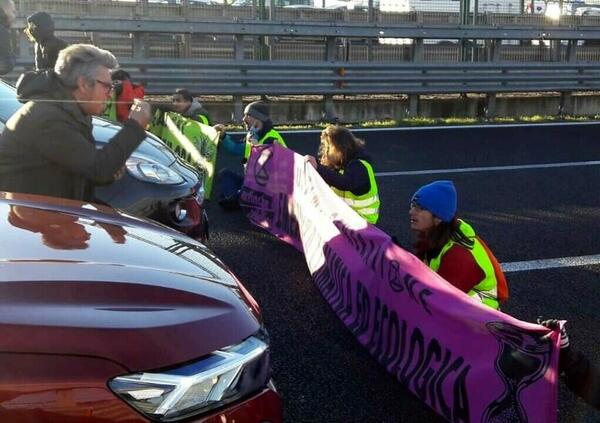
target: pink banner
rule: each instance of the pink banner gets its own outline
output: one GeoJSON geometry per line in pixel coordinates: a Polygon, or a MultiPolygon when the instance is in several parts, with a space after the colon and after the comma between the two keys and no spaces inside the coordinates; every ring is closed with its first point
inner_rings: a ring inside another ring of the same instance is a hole
{"type": "Polygon", "coordinates": [[[334,311],[356,337],[383,366],[418,397],[440,415],[453,422],[556,422],[558,346],[559,334],[538,325],[520,321],[476,302],[447,282],[412,255],[394,244],[386,233],[367,223],[334,194],[313,167],[292,151],[276,146],[255,147],[248,163],[241,200],[250,220],[304,252],[313,280],[334,311]]]}

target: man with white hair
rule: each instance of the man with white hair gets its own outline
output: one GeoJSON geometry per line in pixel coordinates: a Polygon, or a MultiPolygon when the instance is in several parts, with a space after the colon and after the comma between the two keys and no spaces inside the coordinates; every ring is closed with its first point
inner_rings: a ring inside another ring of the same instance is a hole
{"type": "Polygon", "coordinates": [[[41,72],[29,72],[22,75],[17,83],[17,95],[24,104],[6,123],[6,127],[0,138],[0,190],[53,196],[86,201],[94,201],[94,187],[98,184],[109,184],[121,176],[126,160],[146,136],[145,129],[151,118],[149,104],[138,100],[132,107],[129,118],[118,133],[101,149],[96,149],[92,131],[92,115],[101,115],[112,93],[111,69],[117,68],[118,64],[114,56],[109,52],[88,44],[75,44],[60,52],[54,69],[41,72]]]}
{"type": "Polygon", "coordinates": [[[0,0],[0,75],[3,75],[9,72],[13,69],[15,62],[15,57],[12,48],[10,29],[16,18],[16,9],[13,0],[0,0]]]}

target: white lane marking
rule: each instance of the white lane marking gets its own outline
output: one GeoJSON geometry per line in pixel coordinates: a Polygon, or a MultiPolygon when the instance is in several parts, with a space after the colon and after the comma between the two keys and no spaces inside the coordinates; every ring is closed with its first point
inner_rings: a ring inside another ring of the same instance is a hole
{"type": "Polygon", "coordinates": [[[540,270],[547,269],[571,267],[596,265],[600,264],[600,254],[595,255],[572,257],[567,257],[548,259],[502,263],[501,266],[505,273],[514,272],[540,270]]]}
{"type": "Polygon", "coordinates": [[[433,174],[448,174],[453,173],[476,172],[499,171],[513,170],[532,169],[558,168],[565,167],[591,166],[600,165],[600,161],[585,161],[583,162],[574,162],[552,163],[541,164],[519,165],[494,166],[484,167],[459,168],[449,169],[414,170],[414,171],[380,172],[376,172],[375,176],[379,177],[396,176],[426,175],[433,174]]]}

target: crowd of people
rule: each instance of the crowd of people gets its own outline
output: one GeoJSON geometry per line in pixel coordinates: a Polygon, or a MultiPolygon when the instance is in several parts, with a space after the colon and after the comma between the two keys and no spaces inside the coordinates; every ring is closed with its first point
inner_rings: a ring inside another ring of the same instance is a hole
{"type": "MultiPolygon", "coordinates": [[[[92,45],[78,44],[70,46],[55,36],[52,18],[46,12],[38,12],[27,18],[26,33],[35,44],[35,70],[22,74],[17,83],[17,96],[24,104],[7,122],[0,139],[0,190],[53,196],[93,202],[96,185],[109,184],[122,177],[126,160],[143,140],[152,116],[151,105],[144,100],[144,87],[133,82],[127,72],[118,68],[118,62],[113,54],[92,45]],[[104,115],[122,123],[122,129],[101,150],[95,147],[92,131],[92,116],[104,115]]],[[[508,298],[508,286],[500,265],[491,250],[470,224],[457,216],[457,191],[452,181],[437,180],[418,188],[410,200],[408,215],[414,238],[414,254],[433,270],[472,299],[497,310],[508,298]]],[[[381,203],[373,163],[362,141],[348,129],[339,125],[329,125],[321,133],[318,154],[304,157],[332,189],[347,205],[370,224],[378,223],[381,203]]],[[[255,101],[245,106],[243,118],[247,136],[236,140],[228,134],[222,124],[213,125],[220,135],[222,148],[246,162],[254,145],[276,144],[287,148],[285,140],[275,128],[266,101],[255,101]]],[[[563,327],[559,370],[565,375],[567,386],[595,407],[600,408],[600,371],[579,352],[571,348],[566,331],[563,327]]],[[[13,0],[0,0],[0,75],[14,69],[15,58],[10,45],[10,28],[16,17],[13,0]]],[[[169,110],[207,125],[211,124],[208,112],[189,90],[181,88],[174,92],[169,110]]],[[[230,169],[222,169],[219,178],[221,190],[218,203],[225,211],[238,210],[244,175],[230,169]]],[[[561,329],[555,320],[539,322],[552,330],[561,329]]]]}

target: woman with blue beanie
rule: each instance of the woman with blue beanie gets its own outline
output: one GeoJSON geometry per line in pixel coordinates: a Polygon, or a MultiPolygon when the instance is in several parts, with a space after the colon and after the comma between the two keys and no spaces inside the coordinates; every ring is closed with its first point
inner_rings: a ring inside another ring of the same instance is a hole
{"type": "Polygon", "coordinates": [[[456,189],[452,181],[440,180],[420,187],[412,197],[409,212],[411,229],[416,233],[415,254],[433,270],[453,285],[467,294],[472,298],[494,309],[499,309],[499,303],[507,299],[508,291],[504,275],[497,260],[486,245],[476,234],[473,228],[466,222],[456,217],[457,203],[456,189]]]}

